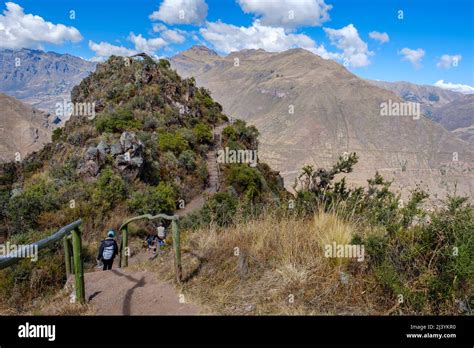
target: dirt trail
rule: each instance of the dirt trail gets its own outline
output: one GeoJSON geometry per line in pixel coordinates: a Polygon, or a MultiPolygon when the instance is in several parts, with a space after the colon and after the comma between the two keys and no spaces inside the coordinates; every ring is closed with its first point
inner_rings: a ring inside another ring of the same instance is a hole
{"type": "Polygon", "coordinates": [[[107,272],[99,271],[85,274],[86,300],[94,306],[97,315],[191,315],[199,313],[199,308],[193,304],[180,303],[180,298],[173,285],[169,283],[158,280],[155,274],[148,271],[130,272],[119,269],[115,269],[107,272]]]}
{"type": "MultiPolygon", "coordinates": [[[[180,302],[180,297],[173,285],[170,283],[159,280],[153,272],[147,271],[132,271],[128,269],[123,270],[115,268],[111,271],[104,272],[99,270],[85,274],[86,301],[94,307],[96,315],[191,315],[199,313],[199,308],[194,305],[180,302]]],[[[209,174],[209,184],[206,190],[187,204],[185,208],[178,212],[178,216],[184,216],[198,210],[204,205],[206,196],[219,191],[219,170],[217,162],[216,149],[212,149],[207,156],[207,166],[209,174]]],[[[136,265],[149,260],[151,255],[146,252],[142,251],[129,258],[129,265],[136,265]]],[[[220,145],[220,137],[225,124],[214,129],[214,136],[216,147],[220,145]]],[[[119,263],[115,262],[114,267],[119,263]]]]}

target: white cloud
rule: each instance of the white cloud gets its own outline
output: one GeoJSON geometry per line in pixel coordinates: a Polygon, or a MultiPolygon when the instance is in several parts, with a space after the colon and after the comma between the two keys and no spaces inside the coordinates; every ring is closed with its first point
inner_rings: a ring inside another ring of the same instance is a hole
{"type": "Polygon", "coordinates": [[[444,80],[439,80],[433,85],[440,88],[454,91],[459,92],[466,94],[473,94],[474,92],[474,87],[469,85],[461,84],[456,84],[448,82],[444,82],[444,80]]]}
{"type": "Polygon", "coordinates": [[[164,24],[160,23],[157,23],[152,26],[154,32],[159,32],[161,33],[161,37],[165,40],[174,43],[183,43],[186,39],[187,32],[183,30],[177,29],[168,29],[164,24]]]}
{"type": "Polygon", "coordinates": [[[92,41],[89,41],[89,48],[94,51],[96,56],[91,59],[93,61],[102,61],[112,55],[121,56],[130,56],[138,53],[137,51],[121,46],[116,46],[109,43],[105,42],[96,43],[92,41]]]}
{"type": "Polygon", "coordinates": [[[152,20],[160,20],[168,24],[192,24],[199,25],[203,23],[207,16],[208,8],[205,0],[164,0],[161,4],[158,11],[154,11],[149,17],[152,20]]]}
{"type": "Polygon", "coordinates": [[[163,32],[162,30],[161,36],[166,40],[173,43],[182,43],[186,40],[185,33],[187,33],[181,30],[164,30],[163,32]]]}
{"type": "Polygon", "coordinates": [[[80,33],[75,27],[68,27],[62,24],[55,24],[45,21],[42,17],[31,14],[25,14],[23,8],[12,2],[6,2],[6,8],[0,16],[0,47],[5,48],[12,48],[12,49],[25,47],[32,48],[41,48],[42,43],[57,44],[61,44],[67,41],[78,42],[83,39],[80,33]]]}
{"type": "Polygon", "coordinates": [[[129,36],[129,40],[134,43],[136,50],[146,53],[150,55],[154,55],[156,50],[160,49],[168,44],[163,38],[156,38],[148,39],[144,38],[141,34],[137,35],[136,36],[132,31],[129,36]]]}
{"type": "Polygon", "coordinates": [[[404,60],[408,61],[416,68],[420,68],[421,66],[421,61],[425,54],[425,52],[423,49],[419,48],[415,50],[407,48],[403,48],[399,53],[398,51],[399,56],[401,53],[404,57],[401,59],[404,60]]]}
{"type": "MultiPolygon", "coordinates": [[[[131,56],[143,52],[151,56],[158,57],[156,51],[168,45],[169,43],[161,37],[148,39],[143,37],[141,34],[136,35],[131,31],[128,38],[134,45],[134,50],[123,46],[118,46],[105,42],[96,43],[92,41],[89,41],[89,48],[95,52],[96,56],[90,59],[94,61],[103,61],[111,55],[122,56],[131,56]]],[[[171,33],[166,33],[172,40],[169,41],[179,42],[181,39],[181,34],[172,30],[165,30],[171,33]]]]}
{"type": "Polygon", "coordinates": [[[389,42],[389,37],[387,33],[386,32],[380,33],[382,32],[373,31],[369,33],[369,37],[380,42],[382,44],[388,42],[389,42]]]}
{"type": "Polygon", "coordinates": [[[437,64],[437,68],[449,69],[458,65],[462,58],[462,56],[458,54],[459,55],[453,55],[443,54],[437,64]]]}
{"type": "Polygon", "coordinates": [[[329,58],[333,56],[325,50],[323,45],[317,46],[314,40],[303,34],[298,34],[286,33],[284,28],[279,28],[262,25],[257,19],[250,27],[240,27],[220,22],[207,22],[206,27],[199,30],[205,40],[212,44],[215,49],[224,53],[228,53],[245,49],[262,49],[272,52],[278,52],[297,47],[304,48],[322,56],[324,58],[329,58]]]}
{"type": "Polygon", "coordinates": [[[356,28],[351,24],[339,29],[323,28],[333,45],[342,50],[341,58],[350,66],[355,67],[361,67],[369,65],[370,63],[369,57],[373,55],[374,53],[368,50],[367,43],[361,39],[356,28]]]}
{"type": "Polygon", "coordinates": [[[328,12],[333,6],[325,4],[324,0],[281,0],[277,1],[273,0],[238,0],[238,2],[245,13],[252,13],[258,16],[262,25],[290,28],[294,28],[302,26],[319,26],[330,19],[328,12]]]}
{"type": "Polygon", "coordinates": [[[154,23],[152,27],[154,32],[159,32],[163,31],[168,29],[167,28],[164,24],[160,23],[154,23]]]}

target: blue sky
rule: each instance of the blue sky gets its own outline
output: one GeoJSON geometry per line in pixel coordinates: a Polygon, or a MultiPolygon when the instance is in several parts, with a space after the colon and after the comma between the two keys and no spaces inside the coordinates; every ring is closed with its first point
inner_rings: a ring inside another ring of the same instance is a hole
{"type": "Polygon", "coordinates": [[[0,31],[0,47],[9,48],[30,47],[72,54],[88,59],[102,60],[114,53],[131,54],[142,50],[160,57],[172,55],[195,44],[204,44],[222,54],[238,49],[260,47],[268,50],[279,51],[293,47],[303,47],[329,59],[334,59],[359,76],[372,79],[395,81],[401,80],[444,87],[467,91],[474,86],[474,1],[466,0],[211,0],[13,0],[13,5],[1,2],[0,31]],[[184,11],[181,17],[177,16],[179,8],[184,11]],[[75,11],[75,18],[70,18],[71,11],[75,11]]]}

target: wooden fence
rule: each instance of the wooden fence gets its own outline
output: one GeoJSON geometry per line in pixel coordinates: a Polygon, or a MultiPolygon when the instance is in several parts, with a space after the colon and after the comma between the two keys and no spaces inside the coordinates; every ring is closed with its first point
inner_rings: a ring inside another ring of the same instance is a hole
{"type": "Polygon", "coordinates": [[[128,266],[128,258],[130,254],[128,243],[129,238],[128,233],[128,225],[132,222],[143,219],[154,220],[159,219],[163,219],[171,221],[172,232],[174,253],[174,258],[176,278],[178,283],[182,281],[181,249],[180,244],[180,232],[178,222],[179,216],[175,215],[171,216],[164,214],[152,215],[148,214],[144,214],[127,220],[121,225],[119,229],[122,233],[122,236],[120,246],[120,251],[119,266],[124,268],[128,266]]]}
{"type": "MultiPolygon", "coordinates": [[[[85,295],[84,272],[82,256],[81,252],[82,248],[82,243],[80,226],[83,220],[80,219],[70,224],[63,227],[50,236],[32,244],[24,246],[14,252],[0,258],[0,270],[7,268],[19,262],[24,259],[25,251],[34,247],[37,252],[46,248],[50,247],[55,243],[62,239],[63,243],[65,259],[65,265],[67,277],[74,274],[75,280],[75,292],[77,301],[81,303],[85,303],[85,295]]],[[[122,231],[122,236],[120,246],[120,250],[119,267],[127,267],[129,254],[128,239],[128,226],[131,222],[143,219],[153,220],[158,219],[171,220],[175,266],[176,278],[178,282],[182,281],[181,249],[180,244],[180,233],[178,223],[179,218],[177,215],[171,216],[164,214],[159,214],[154,216],[146,214],[126,220],[120,227],[118,231],[122,231]]]]}
{"type": "Polygon", "coordinates": [[[55,243],[62,239],[64,248],[66,271],[68,278],[70,274],[74,274],[75,278],[75,287],[76,299],[81,303],[85,303],[85,290],[84,281],[83,262],[81,254],[82,246],[80,226],[83,223],[80,219],[68,225],[63,227],[50,236],[35,243],[24,246],[15,252],[9,254],[0,258],[0,270],[11,266],[17,263],[23,259],[22,256],[25,255],[25,251],[34,247],[38,252],[43,249],[50,247],[55,243]]]}

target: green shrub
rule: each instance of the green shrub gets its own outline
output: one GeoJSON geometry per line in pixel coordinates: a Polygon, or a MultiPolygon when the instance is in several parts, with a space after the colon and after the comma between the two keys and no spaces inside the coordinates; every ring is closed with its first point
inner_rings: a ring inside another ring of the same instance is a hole
{"type": "Polygon", "coordinates": [[[196,169],[196,156],[194,152],[190,150],[184,150],[179,156],[178,160],[181,166],[182,166],[188,171],[192,171],[196,169]]]}
{"type": "Polygon", "coordinates": [[[55,142],[59,141],[62,137],[63,133],[63,128],[59,128],[54,129],[52,133],[52,141],[55,142]]]}
{"type": "Polygon", "coordinates": [[[92,203],[97,207],[101,208],[105,211],[114,208],[116,205],[124,200],[126,196],[126,187],[124,182],[121,176],[114,173],[112,169],[106,167],[100,174],[93,190],[92,195],[92,203]]]}
{"type": "Polygon", "coordinates": [[[176,132],[177,133],[163,133],[159,135],[158,140],[158,147],[162,152],[170,151],[177,155],[178,155],[184,150],[188,149],[189,145],[188,143],[181,134],[176,132]]]}
{"type": "Polygon", "coordinates": [[[132,111],[127,109],[119,109],[114,112],[105,114],[97,118],[95,122],[96,128],[100,133],[106,132],[115,133],[119,133],[128,130],[140,129],[142,125],[140,121],[134,119],[132,111]]]}
{"type": "Polygon", "coordinates": [[[9,202],[7,215],[8,215],[14,227],[16,233],[32,228],[36,227],[38,217],[42,212],[51,211],[59,207],[59,198],[57,194],[57,190],[55,186],[45,180],[41,180],[24,189],[24,191],[11,198],[9,202]]]}
{"type": "Polygon", "coordinates": [[[237,139],[237,132],[235,128],[231,125],[228,125],[223,129],[222,134],[224,140],[231,140],[236,141],[237,139]]]}
{"type": "Polygon", "coordinates": [[[205,225],[209,225],[211,223],[215,223],[219,226],[227,226],[232,225],[238,205],[238,198],[233,194],[226,192],[220,192],[213,195],[206,203],[199,213],[186,217],[183,223],[183,228],[198,228],[205,225]]]}
{"type": "Polygon", "coordinates": [[[196,97],[198,104],[200,104],[207,108],[209,108],[213,106],[214,104],[214,102],[210,95],[210,92],[206,89],[202,87],[197,90],[196,97]]]}
{"type": "Polygon", "coordinates": [[[253,198],[260,195],[262,193],[263,185],[263,178],[260,172],[256,169],[243,164],[238,164],[234,165],[231,165],[228,171],[227,176],[227,183],[233,187],[240,195],[244,193],[249,195],[253,198]]]}
{"type": "Polygon", "coordinates": [[[192,129],[186,128],[179,128],[177,132],[182,135],[184,139],[188,142],[188,144],[194,148],[197,144],[198,139],[197,138],[192,129]]]}
{"type": "MultiPolygon", "coordinates": [[[[474,258],[474,209],[465,200],[458,197],[450,197],[446,203],[446,208],[430,214],[431,222],[409,227],[402,227],[395,233],[389,233],[383,237],[369,236],[365,242],[370,259],[370,267],[374,269],[376,278],[381,286],[386,290],[391,292],[392,297],[402,294],[406,300],[405,307],[412,311],[419,312],[428,312],[435,314],[452,313],[456,305],[455,300],[460,300],[465,302],[472,301],[472,287],[474,283],[474,268],[472,267],[474,258]]],[[[417,193],[416,201],[424,196],[417,193]]]]}
{"type": "Polygon", "coordinates": [[[166,69],[170,69],[171,67],[170,62],[168,60],[164,59],[160,59],[159,62],[160,67],[166,69]]]}
{"type": "Polygon", "coordinates": [[[176,208],[176,199],[177,195],[173,187],[163,182],[162,181],[159,185],[144,192],[135,192],[132,196],[128,203],[129,206],[132,211],[138,214],[156,214],[160,213],[173,214],[176,208]]]}
{"type": "Polygon", "coordinates": [[[194,127],[193,132],[199,143],[206,143],[208,144],[212,142],[213,138],[212,130],[211,127],[203,123],[199,123],[194,127]]]}

